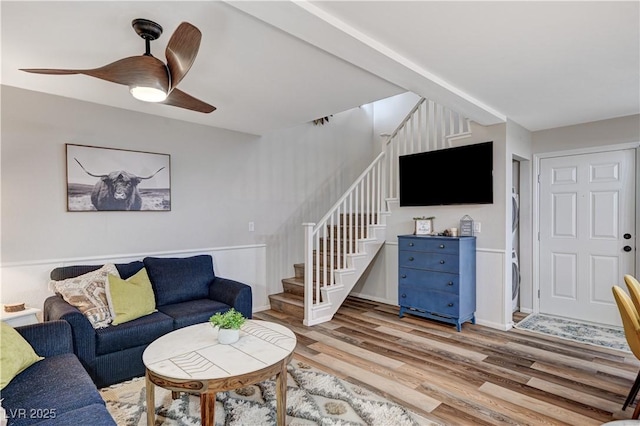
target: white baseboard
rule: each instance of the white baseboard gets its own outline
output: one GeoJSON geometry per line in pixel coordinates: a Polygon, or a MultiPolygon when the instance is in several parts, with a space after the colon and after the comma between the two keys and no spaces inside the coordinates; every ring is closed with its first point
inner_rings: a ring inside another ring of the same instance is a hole
{"type": "Polygon", "coordinates": [[[489,321],[485,321],[480,319],[476,319],[476,324],[481,325],[492,328],[504,331],[507,331],[514,327],[512,321],[507,324],[503,324],[489,321]]]}
{"type": "Polygon", "coordinates": [[[270,305],[262,305],[264,306],[254,307],[252,312],[255,313],[264,311],[269,310],[271,309],[270,305]]]}
{"type": "Polygon", "coordinates": [[[533,309],[529,308],[520,307],[519,310],[520,312],[524,313],[529,314],[533,313],[533,309]]]}

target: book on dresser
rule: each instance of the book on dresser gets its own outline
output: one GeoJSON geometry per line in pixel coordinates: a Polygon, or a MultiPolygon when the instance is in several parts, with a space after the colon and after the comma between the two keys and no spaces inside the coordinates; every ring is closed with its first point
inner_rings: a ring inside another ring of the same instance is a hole
{"type": "Polygon", "coordinates": [[[398,300],[400,307],[399,316],[403,317],[405,313],[456,325],[458,332],[464,322],[470,321],[475,325],[476,295],[476,238],[471,236],[455,237],[416,235],[399,235],[398,240],[398,300]]]}

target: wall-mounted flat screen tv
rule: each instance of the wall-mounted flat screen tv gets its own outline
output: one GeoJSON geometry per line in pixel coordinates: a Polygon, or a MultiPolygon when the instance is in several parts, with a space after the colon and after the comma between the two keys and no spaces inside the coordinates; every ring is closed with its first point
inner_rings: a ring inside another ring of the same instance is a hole
{"type": "Polygon", "coordinates": [[[402,156],[399,157],[399,192],[400,206],[422,206],[468,204],[493,204],[493,141],[477,144],[444,149],[402,156]]]}

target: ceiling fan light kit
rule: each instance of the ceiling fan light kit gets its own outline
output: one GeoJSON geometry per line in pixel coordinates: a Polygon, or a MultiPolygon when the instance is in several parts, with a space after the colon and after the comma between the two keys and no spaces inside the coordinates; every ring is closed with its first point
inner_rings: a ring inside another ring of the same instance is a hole
{"type": "Polygon", "coordinates": [[[137,99],[142,101],[149,102],[161,102],[166,101],[167,95],[164,91],[152,87],[138,86],[131,86],[129,90],[132,96],[137,99]]]}
{"type": "Polygon", "coordinates": [[[58,75],[81,74],[128,86],[130,92],[133,97],[142,101],[160,103],[203,113],[210,113],[217,108],[175,88],[190,69],[197,55],[201,39],[201,32],[190,23],[182,22],[172,35],[165,50],[166,64],[151,55],[150,48],[150,42],[159,38],[163,31],[161,25],[146,19],[134,19],[131,24],[136,33],[145,40],[145,53],[139,56],[125,58],[95,69],[20,69],[30,73],[58,75]]]}

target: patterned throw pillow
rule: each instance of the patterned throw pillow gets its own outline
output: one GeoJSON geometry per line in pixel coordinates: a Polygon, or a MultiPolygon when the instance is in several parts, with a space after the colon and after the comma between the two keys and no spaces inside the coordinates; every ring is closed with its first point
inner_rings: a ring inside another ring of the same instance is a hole
{"type": "Polygon", "coordinates": [[[111,324],[112,318],[108,304],[105,290],[107,278],[109,274],[119,277],[118,271],[114,264],[106,264],[99,269],[77,277],[53,282],[53,288],[55,292],[60,294],[68,303],[74,306],[85,315],[95,329],[104,328],[111,324]]]}

